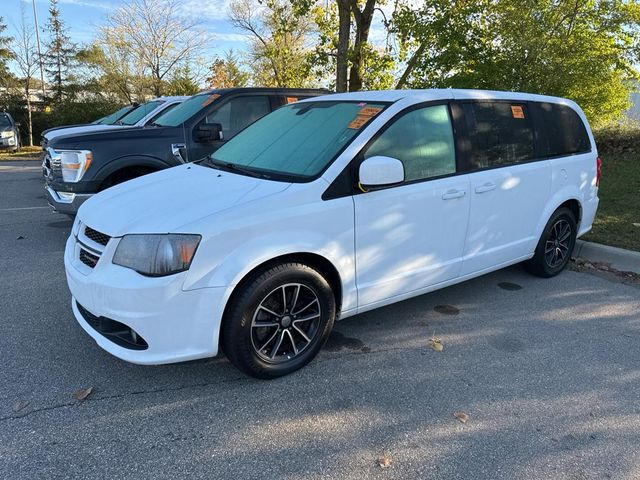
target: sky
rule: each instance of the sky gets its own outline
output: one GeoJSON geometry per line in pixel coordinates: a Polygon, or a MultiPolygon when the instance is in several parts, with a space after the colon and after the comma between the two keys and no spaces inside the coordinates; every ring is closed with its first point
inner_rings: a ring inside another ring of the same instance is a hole
{"type": "MultiPolygon", "coordinates": [[[[183,15],[190,18],[196,18],[202,21],[202,27],[207,29],[212,35],[212,44],[207,54],[213,55],[221,55],[229,49],[243,50],[247,48],[247,37],[232,28],[228,20],[228,0],[182,0],[181,5],[183,15]]],[[[126,0],[59,0],[59,8],[71,38],[73,42],[81,44],[90,42],[99,26],[103,23],[107,14],[126,2],[126,0]]],[[[28,21],[33,21],[33,13],[32,0],[0,0],[0,16],[4,17],[8,27],[9,34],[15,36],[16,27],[20,22],[20,4],[24,4],[28,21]]],[[[36,0],[36,7],[40,30],[45,27],[48,16],[49,0],[36,0]]]]}

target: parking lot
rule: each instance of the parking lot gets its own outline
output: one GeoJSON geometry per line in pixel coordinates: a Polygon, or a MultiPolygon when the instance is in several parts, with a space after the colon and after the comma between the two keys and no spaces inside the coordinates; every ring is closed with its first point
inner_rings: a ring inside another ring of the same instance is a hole
{"type": "Polygon", "coordinates": [[[339,322],[327,346],[315,361],[299,372],[271,382],[244,377],[223,358],[152,367],[127,364],[102,351],[74,321],[61,258],[72,220],[50,212],[45,200],[38,162],[0,162],[0,268],[3,286],[0,307],[0,478],[175,478],[184,474],[212,478],[422,478],[527,479],[640,478],[640,291],[637,287],[570,270],[548,281],[531,276],[516,266],[475,280],[339,322]],[[93,391],[83,403],[72,397],[73,391],[92,386],[93,391]],[[441,353],[428,346],[432,337],[441,338],[441,353]],[[464,411],[470,418],[464,424],[453,415],[464,411]],[[382,469],[377,460],[384,455],[391,465],[382,469]]]}

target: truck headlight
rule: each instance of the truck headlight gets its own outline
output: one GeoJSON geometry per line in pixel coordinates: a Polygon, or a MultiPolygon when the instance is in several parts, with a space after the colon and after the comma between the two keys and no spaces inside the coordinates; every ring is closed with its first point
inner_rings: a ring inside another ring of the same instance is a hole
{"type": "Polygon", "coordinates": [[[63,181],[75,183],[79,181],[88,169],[92,161],[92,152],[87,150],[56,150],[56,154],[60,156],[63,181]]]}
{"type": "Polygon", "coordinates": [[[14,136],[14,132],[12,131],[2,131],[4,132],[0,132],[0,137],[3,138],[11,138],[14,136]]]}
{"type": "Polygon", "coordinates": [[[112,263],[132,269],[143,275],[150,276],[165,276],[188,270],[190,266],[196,250],[201,239],[201,235],[181,234],[134,234],[125,236],[119,241],[112,263]]]}

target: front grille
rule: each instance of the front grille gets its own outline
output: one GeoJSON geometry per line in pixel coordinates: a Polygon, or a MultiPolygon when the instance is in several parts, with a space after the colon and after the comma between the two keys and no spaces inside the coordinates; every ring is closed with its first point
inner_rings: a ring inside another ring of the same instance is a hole
{"type": "Polygon", "coordinates": [[[144,350],[148,348],[148,344],[139,334],[129,327],[121,323],[109,318],[95,315],[87,310],[76,301],[76,305],[80,313],[86,322],[95,330],[103,336],[120,346],[124,348],[135,350],[144,350]]]}
{"type": "Polygon", "coordinates": [[[80,251],[79,257],[80,261],[91,268],[95,267],[99,259],[99,257],[81,248],[80,251]]]}
{"type": "Polygon", "coordinates": [[[86,225],[84,232],[85,236],[91,240],[101,245],[106,246],[109,241],[111,237],[103,233],[97,231],[86,225]]]}

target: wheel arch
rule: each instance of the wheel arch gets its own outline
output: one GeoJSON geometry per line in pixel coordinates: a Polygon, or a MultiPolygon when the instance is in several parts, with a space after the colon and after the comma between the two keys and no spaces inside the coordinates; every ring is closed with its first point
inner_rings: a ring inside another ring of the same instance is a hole
{"type": "Polygon", "coordinates": [[[580,224],[582,217],[582,196],[578,188],[576,187],[561,190],[555,194],[548,203],[541,217],[538,222],[535,233],[536,244],[543,232],[544,228],[554,212],[561,207],[567,207],[572,211],[576,219],[577,231],[580,231],[580,224]]]}
{"type": "Polygon", "coordinates": [[[148,170],[148,173],[168,168],[172,166],[167,163],[155,157],[145,156],[128,156],[119,158],[113,161],[109,162],[98,170],[95,178],[100,182],[101,190],[115,174],[131,169],[144,169],[148,170]]]}
{"type": "Polygon", "coordinates": [[[323,256],[317,253],[301,251],[283,254],[264,261],[254,267],[243,275],[241,279],[234,285],[225,304],[222,317],[223,321],[226,315],[228,307],[246,284],[257,275],[261,272],[279,264],[288,263],[302,263],[317,270],[327,281],[330,285],[335,297],[336,305],[336,312],[339,313],[341,309],[343,293],[343,288],[342,279],[338,270],[330,260],[323,256]]]}

